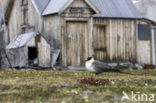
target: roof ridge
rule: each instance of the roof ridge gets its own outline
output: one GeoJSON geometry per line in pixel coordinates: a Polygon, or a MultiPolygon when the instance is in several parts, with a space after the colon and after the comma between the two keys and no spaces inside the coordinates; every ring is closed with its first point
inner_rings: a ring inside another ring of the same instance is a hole
{"type": "Polygon", "coordinates": [[[47,8],[49,4],[52,0],[49,0],[48,2],[42,11],[41,14],[43,14],[46,9],[47,8]]]}
{"type": "MultiPolygon", "coordinates": [[[[51,0],[51,1],[44,11],[42,13],[43,16],[52,14],[56,13],[60,15],[62,12],[65,12],[63,11],[69,7],[69,5],[70,5],[77,0],[51,0]]],[[[99,14],[100,11],[99,10],[90,0],[83,0],[83,2],[84,2],[95,11],[95,13],[99,14]]]]}

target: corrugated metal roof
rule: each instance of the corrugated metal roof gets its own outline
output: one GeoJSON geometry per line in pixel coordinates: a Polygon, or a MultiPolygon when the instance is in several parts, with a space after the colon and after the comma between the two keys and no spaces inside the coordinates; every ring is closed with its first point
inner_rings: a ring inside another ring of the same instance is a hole
{"type": "Polygon", "coordinates": [[[42,15],[48,15],[56,13],[59,13],[62,8],[69,0],[51,0],[48,5],[44,11],[42,15]]]}
{"type": "Polygon", "coordinates": [[[42,13],[45,9],[49,3],[51,1],[49,0],[34,0],[34,4],[35,3],[37,8],[41,14],[42,14],[42,13]]]}
{"type": "Polygon", "coordinates": [[[139,14],[131,0],[89,0],[100,10],[101,14],[97,15],[97,14],[93,16],[96,17],[101,17],[116,18],[141,18],[139,14]]]}
{"type": "Polygon", "coordinates": [[[7,49],[14,49],[22,47],[27,45],[27,43],[37,34],[34,32],[29,32],[31,33],[27,33],[16,36],[10,43],[6,48],[7,49]]]}
{"type": "MultiPolygon", "coordinates": [[[[115,18],[141,18],[139,14],[131,0],[90,0],[95,7],[98,8],[101,13],[97,15],[98,14],[94,15],[94,17],[98,17],[115,18]]],[[[51,1],[47,0],[35,0],[35,2],[38,8],[40,8],[40,11],[44,10],[43,11],[42,15],[48,15],[56,13],[59,13],[60,11],[69,0],[49,0],[51,1]]]]}

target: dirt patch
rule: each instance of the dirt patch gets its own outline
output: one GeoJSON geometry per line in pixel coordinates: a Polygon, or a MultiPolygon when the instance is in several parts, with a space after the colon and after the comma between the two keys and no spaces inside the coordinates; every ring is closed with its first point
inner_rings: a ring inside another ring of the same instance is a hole
{"type": "Polygon", "coordinates": [[[103,85],[110,84],[110,80],[109,79],[97,78],[98,79],[92,78],[82,78],[78,80],[79,83],[84,84],[98,86],[103,85]]]}
{"type": "Polygon", "coordinates": [[[144,68],[147,69],[155,69],[155,65],[151,65],[145,64],[144,68]]]}

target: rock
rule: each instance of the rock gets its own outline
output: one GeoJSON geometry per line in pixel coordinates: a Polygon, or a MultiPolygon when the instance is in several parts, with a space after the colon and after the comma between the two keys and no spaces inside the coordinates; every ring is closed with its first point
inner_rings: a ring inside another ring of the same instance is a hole
{"type": "Polygon", "coordinates": [[[56,66],[52,68],[54,69],[53,70],[67,71],[68,70],[67,66],[56,66]]]}
{"type": "Polygon", "coordinates": [[[94,91],[88,90],[84,91],[81,93],[81,95],[82,97],[89,98],[92,96],[93,92],[94,91]]]}
{"type": "Polygon", "coordinates": [[[118,65],[124,66],[128,67],[126,66],[130,66],[134,65],[130,62],[122,62],[118,65]]]}
{"type": "Polygon", "coordinates": [[[38,64],[38,58],[36,58],[33,60],[33,64],[36,65],[38,64]]]}
{"type": "Polygon", "coordinates": [[[142,70],[143,68],[143,66],[138,64],[135,64],[135,65],[138,70],[142,70]]]}
{"type": "Polygon", "coordinates": [[[136,69],[138,68],[134,65],[131,65],[127,68],[132,69],[136,69]]]}
{"type": "Polygon", "coordinates": [[[120,69],[124,69],[122,68],[127,69],[132,69],[133,64],[129,62],[120,62],[118,65],[119,70],[120,69]]]}
{"type": "Polygon", "coordinates": [[[119,67],[122,68],[126,68],[130,70],[136,69],[141,70],[143,69],[143,66],[138,64],[133,65],[135,64],[128,62],[121,62],[123,63],[119,63],[119,67]]]}
{"type": "Polygon", "coordinates": [[[75,71],[81,71],[79,70],[83,71],[81,70],[86,70],[85,67],[80,67],[68,66],[68,68],[67,66],[68,70],[75,71]]]}

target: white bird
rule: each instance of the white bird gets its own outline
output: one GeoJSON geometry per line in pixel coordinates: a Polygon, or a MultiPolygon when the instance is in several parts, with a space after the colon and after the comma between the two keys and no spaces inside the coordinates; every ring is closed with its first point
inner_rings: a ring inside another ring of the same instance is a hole
{"type": "Polygon", "coordinates": [[[107,64],[100,61],[94,60],[94,58],[90,57],[88,57],[85,64],[86,70],[90,72],[95,72],[93,73],[99,74],[103,72],[109,72],[109,71],[113,72],[117,72],[122,73],[119,69],[114,69],[110,66],[107,64]]]}

